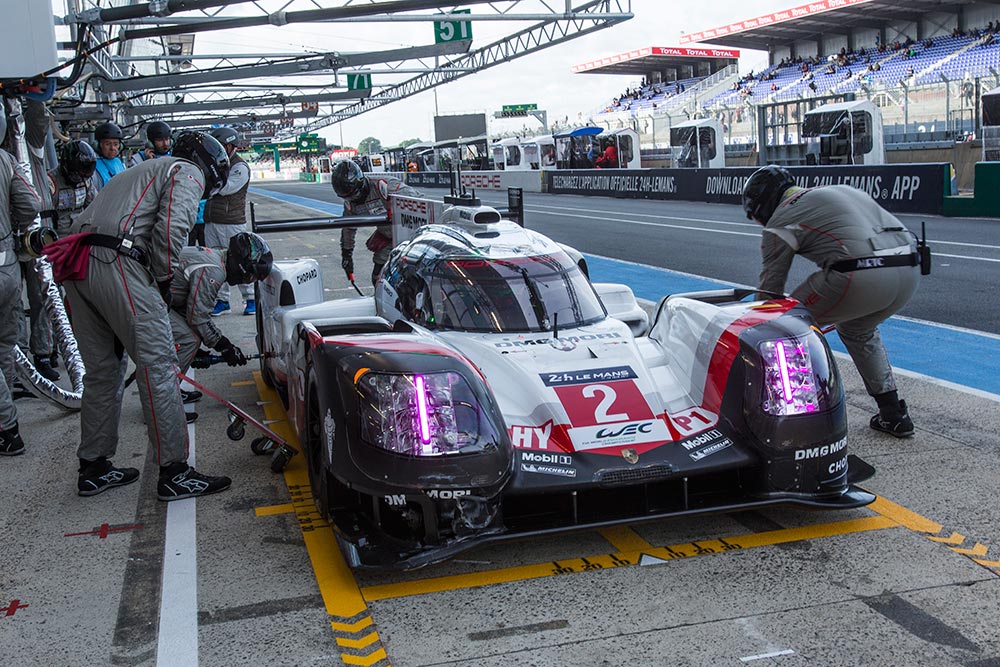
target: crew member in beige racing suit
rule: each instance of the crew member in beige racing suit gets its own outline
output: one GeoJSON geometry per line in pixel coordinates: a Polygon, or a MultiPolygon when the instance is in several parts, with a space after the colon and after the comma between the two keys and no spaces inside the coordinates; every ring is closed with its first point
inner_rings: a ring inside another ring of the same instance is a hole
{"type": "Polygon", "coordinates": [[[876,401],[880,412],[871,418],[870,427],[898,437],[912,436],[914,429],[905,401],[899,400],[894,376],[877,326],[906,305],[916,289],[919,273],[915,237],[893,216],[862,191],[842,185],[806,189],[795,187],[793,176],[783,167],[770,165],[757,170],[744,185],[743,205],[748,217],[763,225],[761,249],[763,264],[758,286],[761,291],[782,293],[795,254],[800,254],[820,267],[790,294],[806,306],[819,326],[833,324],[858,369],[867,391],[876,401]]]}
{"type": "Polygon", "coordinates": [[[80,239],[81,250],[90,254],[84,279],[64,281],[79,347],[86,369],[81,413],[78,494],[87,497],[136,481],[140,472],[133,468],[116,468],[110,460],[117,450],[126,352],[136,364],[136,378],[150,445],[155,448],[160,471],[157,487],[158,499],[166,501],[222,491],[230,486],[230,478],[205,476],[188,465],[187,427],[175,368],[176,357],[168,315],[170,284],[202,198],[210,197],[225,184],[230,164],[222,146],[207,134],[192,132],[178,136],[172,156],[143,162],[109,180],[71,229],[89,236],[67,237],[58,243],[80,239]]]}
{"type": "MultiPolygon", "coordinates": [[[[358,165],[350,160],[344,160],[335,165],[331,179],[333,189],[344,202],[344,216],[381,216],[390,221],[390,206],[389,197],[393,195],[419,197],[422,193],[396,178],[387,176],[365,176],[358,165]]],[[[372,285],[376,283],[379,273],[388,259],[393,246],[391,224],[378,225],[366,242],[366,247],[373,252],[374,269],[372,275],[372,285]]],[[[344,227],[341,231],[342,266],[350,281],[354,280],[353,254],[357,229],[344,227]]]]}

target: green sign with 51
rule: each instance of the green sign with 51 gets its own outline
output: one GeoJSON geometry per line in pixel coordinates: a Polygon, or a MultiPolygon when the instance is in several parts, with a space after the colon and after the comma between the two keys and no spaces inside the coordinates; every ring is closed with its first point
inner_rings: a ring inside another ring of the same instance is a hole
{"type": "MultiPolygon", "coordinates": [[[[434,21],[435,43],[440,43],[463,40],[472,40],[472,26],[470,21],[434,21]]],[[[456,10],[451,14],[472,14],[470,9],[456,10]]]]}

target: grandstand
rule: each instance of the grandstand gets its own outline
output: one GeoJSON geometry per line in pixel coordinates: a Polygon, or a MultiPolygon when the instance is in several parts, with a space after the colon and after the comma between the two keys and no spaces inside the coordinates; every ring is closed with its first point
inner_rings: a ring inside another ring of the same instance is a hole
{"type": "MultiPolygon", "coordinates": [[[[806,102],[840,96],[872,100],[882,111],[888,150],[955,150],[954,143],[976,137],[979,129],[979,97],[1000,84],[1000,4],[994,2],[913,0],[903,3],[880,0],[823,0],[683,36],[678,51],[700,47],[705,53],[748,48],[768,52],[769,66],[760,72],[738,72],[734,64],[684,78],[685,95],[663,95],[664,71],[638,68],[623,72],[645,79],[645,86],[633,86],[591,114],[590,121],[612,128],[632,125],[639,131],[644,151],[666,148],[671,125],[696,117],[716,117],[723,123],[728,156],[745,157],[747,165],[757,163],[756,146],[764,122],[782,122],[786,126],[772,134],[791,144],[799,142],[797,124],[806,102]]],[[[921,156],[955,163],[961,174],[968,159],[943,154],[921,156]]]]}

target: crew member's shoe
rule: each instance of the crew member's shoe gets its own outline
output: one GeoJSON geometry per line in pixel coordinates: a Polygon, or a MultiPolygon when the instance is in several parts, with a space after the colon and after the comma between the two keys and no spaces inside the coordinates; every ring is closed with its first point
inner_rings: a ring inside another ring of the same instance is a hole
{"type": "Polygon", "coordinates": [[[911,437],[914,433],[914,424],[909,416],[905,401],[900,400],[897,407],[894,409],[881,410],[871,418],[870,425],[872,429],[884,432],[899,438],[911,437]]]}
{"type": "Polygon", "coordinates": [[[139,471],[134,468],[115,468],[111,462],[103,457],[91,462],[81,461],[78,482],[78,495],[83,496],[93,496],[113,487],[128,485],[136,481],[139,477],[139,471]]]}
{"type": "Polygon", "coordinates": [[[52,382],[57,382],[60,378],[60,374],[53,369],[49,356],[44,356],[34,355],[34,365],[36,370],[44,377],[52,382]]]}
{"type": "Polygon", "coordinates": [[[189,424],[193,423],[197,420],[199,416],[197,412],[185,412],[186,423],[189,424]]]}
{"type": "Polygon", "coordinates": [[[187,404],[194,403],[200,400],[203,396],[202,391],[194,390],[188,391],[181,389],[182,403],[187,404]]]}
{"type": "Polygon", "coordinates": [[[13,426],[8,429],[0,430],[0,456],[16,456],[24,453],[25,447],[22,439],[19,433],[19,427],[16,421],[13,426]]]}
{"type": "Polygon", "coordinates": [[[243,315],[254,315],[256,312],[256,304],[254,299],[248,299],[245,304],[245,307],[243,311],[243,315]]]}
{"type": "Polygon", "coordinates": [[[157,490],[159,501],[170,501],[199,496],[207,495],[223,491],[229,488],[231,484],[230,478],[223,476],[211,476],[202,474],[184,463],[161,467],[157,490]]]}
{"type": "Polygon", "coordinates": [[[53,351],[49,356],[49,361],[52,368],[58,368],[58,351],[53,351]]]}
{"type": "Polygon", "coordinates": [[[227,302],[219,300],[216,303],[211,315],[216,317],[221,315],[231,310],[230,304],[227,302]]]}

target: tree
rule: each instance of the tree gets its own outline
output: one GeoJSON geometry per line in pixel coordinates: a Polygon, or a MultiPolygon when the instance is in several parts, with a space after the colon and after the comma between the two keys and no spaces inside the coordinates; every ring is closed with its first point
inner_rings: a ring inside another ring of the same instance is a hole
{"type": "Polygon", "coordinates": [[[415,143],[419,143],[423,140],[419,138],[408,139],[400,142],[398,147],[405,148],[415,143]]]}
{"type": "Polygon", "coordinates": [[[363,155],[367,155],[379,153],[382,151],[381,141],[374,137],[366,137],[359,142],[358,149],[359,154],[363,155]]]}

